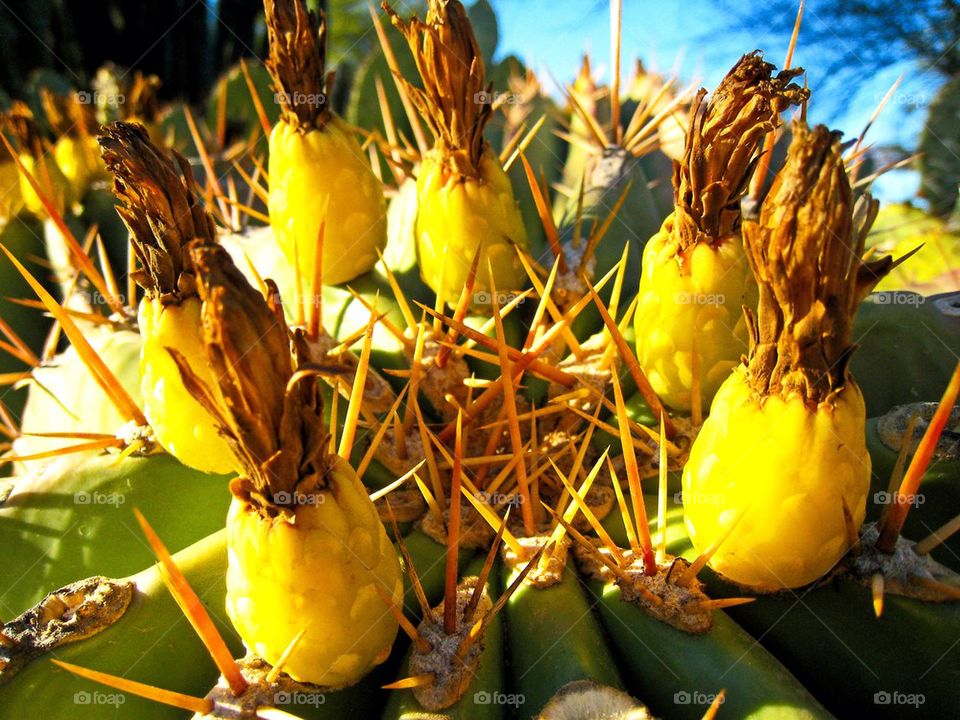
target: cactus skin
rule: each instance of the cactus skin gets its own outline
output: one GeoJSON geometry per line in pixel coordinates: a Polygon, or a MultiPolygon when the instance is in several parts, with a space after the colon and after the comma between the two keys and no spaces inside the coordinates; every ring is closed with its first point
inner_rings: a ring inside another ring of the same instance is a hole
{"type": "Polygon", "coordinates": [[[897,405],[922,401],[937,401],[948,381],[960,349],[960,317],[937,299],[906,292],[872,293],[860,307],[854,322],[852,337],[859,346],[851,361],[851,370],[863,392],[868,417],[880,416],[897,405]]]}
{"type": "Polygon", "coordinates": [[[41,468],[31,463],[29,474],[18,476],[12,493],[0,507],[0,545],[18,550],[0,554],[0,573],[5,579],[0,596],[5,615],[22,612],[52,589],[91,575],[121,577],[148,565],[153,559],[148,547],[139,541],[130,508],[143,508],[172,551],[179,550],[222,527],[230,497],[225,477],[203,474],[185,467],[166,454],[143,457],[128,457],[117,463],[116,455],[86,453],[80,456],[64,456],[41,468]]]}
{"type": "MultiPolygon", "coordinates": [[[[871,588],[844,574],[830,583],[803,593],[801,602],[792,594],[759,597],[755,602],[725,611],[751,636],[761,639],[762,645],[838,717],[869,717],[881,720],[898,720],[910,713],[929,718],[951,717],[960,703],[960,664],[948,661],[960,621],[960,603],[929,603],[888,594],[885,599],[883,616],[877,620],[871,609],[871,588]],[[914,707],[883,700],[895,692],[923,697],[922,704],[914,707]]],[[[738,596],[743,593],[708,572],[705,577],[711,597],[738,596]]]]}
{"type": "MultiPolygon", "coordinates": [[[[564,572],[561,582],[546,589],[540,589],[527,584],[522,585],[508,602],[505,612],[508,627],[524,628],[524,641],[510,643],[510,660],[516,692],[523,694],[524,703],[517,708],[518,717],[528,720],[536,715],[556,691],[571,681],[587,679],[618,688],[624,687],[616,663],[597,620],[590,612],[590,606],[572,568],[568,567],[564,572]],[[557,633],[557,628],[563,628],[565,632],[557,633]]],[[[503,573],[502,585],[505,590],[516,577],[516,572],[503,573]]]]}
{"type": "Polygon", "coordinates": [[[829,720],[833,718],[790,672],[723,611],[714,611],[712,631],[704,635],[685,634],[656,620],[637,607],[622,600],[619,587],[590,580],[587,584],[593,598],[598,601],[599,617],[611,636],[611,645],[620,652],[622,670],[629,681],[632,693],[640,695],[658,717],[669,717],[681,720],[697,720],[702,717],[706,704],[697,697],[713,697],[722,686],[727,692],[722,709],[732,717],[754,720],[829,720]]]}
{"type": "MultiPolygon", "coordinates": [[[[56,648],[57,659],[201,697],[216,683],[218,671],[198,636],[184,619],[182,612],[162,581],[158,565],[150,564],[147,569],[129,577],[136,585],[134,597],[126,611],[115,624],[89,639],[56,648]]],[[[74,720],[99,720],[108,714],[140,720],[177,720],[184,716],[183,711],[92,683],[55,666],[45,658],[38,658],[27,666],[7,684],[0,686],[0,720],[19,720],[26,717],[70,718],[74,720]]],[[[210,608],[221,607],[224,593],[223,578],[226,566],[226,532],[222,530],[175,554],[174,559],[202,600],[210,608]]],[[[233,652],[240,653],[240,641],[221,613],[211,612],[211,617],[233,652]]],[[[114,539],[114,555],[119,542],[140,544],[130,529],[124,531],[127,539],[114,539]]],[[[113,513],[125,513],[127,522],[135,528],[136,522],[126,507],[113,513]]]]}

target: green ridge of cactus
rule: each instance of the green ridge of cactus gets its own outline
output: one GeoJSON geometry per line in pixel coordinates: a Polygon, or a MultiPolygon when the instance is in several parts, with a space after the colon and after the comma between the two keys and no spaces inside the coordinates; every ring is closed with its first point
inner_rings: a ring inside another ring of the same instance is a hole
{"type": "Polygon", "coordinates": [[[881,415],[895,405],[921,401],[935,401],[939,399],[960,354],[960,317],[945,313],[943,302],[911,292],[872,293],[861,305],[854,322],[852,340],[859,346],[852,356],[851,371],[863,393],[868,417],[881,415]]]}
{"type": "Polygon", "coordinates": [[[166,454],[143,457],[127,457],[119,462],[115,454],[64,456],[29,474],[18,476],[11,493],[0,506],[0,545],[17,551],[0,553],[0,576],[5,578],[0,596],[5,615],[22,612],[52,589],[92,575],[121,577],[148,565],[154,557],[144,542],[131,510],[142,507],[172,552],[181,549],[223,526],[230,500],[227,477],[201,473],[185,467],[166,454]],[[189,513],[190,523],[183,522],[184,515],[189,513]]]}

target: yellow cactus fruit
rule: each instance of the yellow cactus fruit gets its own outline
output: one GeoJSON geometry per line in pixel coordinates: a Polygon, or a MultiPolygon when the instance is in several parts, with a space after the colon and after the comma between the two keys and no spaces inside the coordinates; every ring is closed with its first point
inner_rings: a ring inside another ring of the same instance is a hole
{"type": "Polygon", "coordinates": [[[0,163],[0,225],[17,214],[23,206],[23,198],[20,185],[20,173],[15,163],[11,162],[0,163]]]}
{"type": "Polygon", "coordinates": [[[315,271],[320,227],[324,224],[322,263],[323,282],[327,284],[342,284],[372,269],[386,244],[386,202],[380,180],[375,176],[358,141],[348,125],[328,107],[328,79],[325,73],[325,24],[299,0],[265,0],[270,47],[268,66],[283,114],[271,133],[269,145],[269,213],[276,240],[288,259],[310,286],[315,271]]]}
{"type": "MultiPolygon", "coordinates": [[[[23,168],[38,185],[45,198],[52,203],[55,209],[62,214],[76,199],[76,195],[71,185],[64,176],[46,145],[38,129],[34,115],[27,105],[20,101],[14,101],[9,110],[3,114],[4,129],[15,139],[19,147],[18,159],[23,168]]],[[[39,218],[46,218],[48,213],[44,204],[25,173],[21,172],[19,180],[20,193],[24,208],[39,218]]]]}
{"type": "MultiPolygon", "coordinates": [[[[224,397],[222,417],[242,471],[231,487],[234,497],[227,521],[228,557],[226,610],[246,646],[270,664],[276,664],[295,636],[305,633],[285,662],[283,670],[296,680],[334,688],[352,684],[388,656],[399,626],[381,595],[400,603],[404,586],[398,556],[361,481],[345,460],[330,453],[316,368],[301,373],[291,351],[291,338],[274,287],[268,302],[248,284],[222,247],[196,244],[191,250],[203,304],[204,345],[216,379],[213,389],[196,376],[183,356],[176,356],[186,383],[201,401],[208,402],[214,388],[224,397]]],[[[304,335],[299,329],[293,338],[298,359],[308,350],[304,335]]]]}
{"type": "Polygon", "coordinates": [[[803,70],[792,70],[773,75],[774,67],[754,53],[743,56],[718,86],[709,102],[705,102],[706,91],[701,89],[694,102],[683,157],[674,166],[675,209],[644,249],[635,324],[639,362],[663,403],[679,411],[691,411],[693,404],[694,373],[698,374],[700,407],[708,407],[714,394],[747,349],[746,325],[742,318],[742,307],[756,307],[757,290],[745,255],[739,230],[741,222],[740,199],[746,190],[756,162],[760,140],[777,126],[780,110],[806,97],[806,92],[789,81],[803,70]]]}
{"type": "Polygon", "coordinates": [[[205,410],[184,387],[178,367],[171,357],[171,349],[187,359],[196,374],[210,383],[213,378],[200,338],[200,302],[186,244],[196,239],[213,244],[216,240],[213,218],[200,207],[198,191],[187,160],[175,152],[171,156],[153,144],[142,126],[119,122],[109,125],[99,140],[107,167],[115,176],[114,191],[120,203],[118,211],[131,234],[131,241],[141,266],[134,277],[146,292],[139,306],[140,330],[144,340],[141,355],[141,388],[145,414],[160,445],[184,464],[205,472],[228,473],[236,467],[234,457],[221,433],[216,417],[205,410]]]}
{"type": "Polygon", "coordinates": [[[93,181],[106,176],[105,168],[97,146],[96,135],[97,126],[92,105],[81,101],[80,94],[56,95],[45,88],[41,93],[41,100],[48,125],[57,137],[53,147],[53,155],[60,171],[73,188],[77,196],[81,196],[93,181]]]}
{"type": "Polygon", "coordinates": [[[102,164],[98,163],[99,156],[96,150],[95,138],[77,138],[69,136],[63,136],[56,141],[53,150],[54,158],[58,167],[66,180],[78,191],[82,191],[101,174],[103,169],[102,164]]]}
{"type": "Polygon", "coordinates": [[[857,540],[870,483],[870,459],[865,442],[865,409],[862,394],[848,371],[851,326],[859,303],[894,264],[889,256],[866,264],[862,259],[865,238],[877,206],[867,195],[857,216],[869,220],[855,227],[851,188],[844,169],[837,135],[820,125],[812,130],[796,122],[787,160],[762,207],[759,223],[743,224],[744,244],[760,290],[758,312],[749,314],[751,345],[748,359],[720,386],[710,413],[692,447],[682,476],[684,516],[693,544],[701,552],[730,532],[711,558],[709,565],[732,581],[763,592],[808,585],[827,574],[857,540]]]}
{"type": "Polygon", "coordinates": [[[424,86],[419,88],[401,80],[435,136],[434,146],[423,159],[418,173],[416,239],[423,281],[447,304],[454,307],[461,294],[474,257],[479,251],[481,260],[474,291],[473,307],[490,311],[488,262],[500,291],[521,290],[527,280],[516,248],[527,249],[527,235],[509,179],[482,133],[492,116],[492,85],[486,85],[483,59],[464,7],[458,0],[430,0],[425,23],[414,17],[406,22],[389,10],[393,22],[404,34],[412,51],[424,86]]]}
{"type": "MultiPolygon", "coordinates": [[[[491,263],[498,288],[520,289],[527,279],[514,246],[518,239],[525,248],[525,230],[509,179],[492,150],[487,147],[480,160],[480,180],[462,179],[449,172],[435,150],[421,162],[418,179],[418,212],[416,226],[417,245],[424,281],[451,306],[456,304],[469,274],[470,262],[480,248],[481,257],[491,263]]],[[[474,306],[489,305],[481,300],[489,285],[485,270],[477,274],[474,306]]]]}
{"type": "Polygon", "coordinates": [[[702,401],[708,404],[747,349],[747,331],[741,307],[756,307],[757,290],[739,237],[729,237],[714,244],[696,243],[681,255],[677,253],[673,229],[675,214],[666,218],[661,230],[645,245],[635,326],[640,360],[653,389],[665,404],[675,409],[687,411],[691,409],[694,370],[698,371],[702,401]],[[698,352],[698,368],[694,367],[693,352],[698,352]]]}
{"type": "Polygon", "coordinates": [[[336,457],[326,472],[326,490],[314,495],[297,494],[307,502],[294,508],[290,517],[274,520],[264,516],[262,509],[250,501],[234,498],[227,521],[229,554],[227,611],[238,632],[252,651],[272,664],[276,662],[291,639],[305,629],[305,635],[283,669],[295,679],[333,687],[350,685],[368,672],[389,651],[398,626],[374,588],[379,584],[395,599],[400,599],[402,584],[397,558],[374,508],[353,468],[344,460],[336,457]]]}

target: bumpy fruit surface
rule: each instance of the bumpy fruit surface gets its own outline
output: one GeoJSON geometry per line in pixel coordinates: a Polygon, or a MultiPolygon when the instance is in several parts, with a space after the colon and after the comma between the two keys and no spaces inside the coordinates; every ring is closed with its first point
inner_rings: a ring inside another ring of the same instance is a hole
{"type": "Polygon", "coordinates": [[[523,288],[526,283],[526,276],[517,255],[516,246],[527,249],[526,233],[510,181],[491,150],[486,148],[480,162],[480,180],[450,173],[433,152],[421,164],[418,183],[417,249],[424,281],[451,306],[456,303],[466,282],[471,263],[477,251],[481,249],[481,261],[475,283],[473,305],[479,307],[489,307],[491,301],[483,296],[489,288],[487,261],[491,264],[498,290],[511,291],[523,288]]]}
{"type": "Polygon", "coordinates": [[[283,667],[295,680],[333,687],[351,685],[388,656],[399,625],[375,589],[377,585],[398,603],[402,595],[402,577],[397,555],[359,478],[344,460],[337,458],[326,476],[327,488],[316,493],[297,495],[294,516],[265,517],[248,502],[234,498],[227,520],[228,537],[227,612],[247,647],[273,665],[299,632],[307,631],[283,667]]]}
{"type": "Polygon", "coordinates": [[[322,263],[323,280],[326,285],[344,283],[371,269],[386,244],[386,204],[381,185],[368,164],[364,152],[344,122],[332,114],[321,130],[299,131],[286,121],[275,124],[270,139],[269,173],[270,179],[269,212],[276,239],[291,264],[296,260],[308,287],[313,276],[319,230],[322,221],[326,218],[322,263]]]}
{"type": "Polygon", "coordinates": [[[865,415],[863,397],[852,379],[836,396],[811,409],[797,394],[785,400],[775,394],[761,399],[749,386],[745,369],[740,366],[719,389],[708,417],[692,447],[682,478],[685,521],[693,544],[700,552],[712,545],[738,517],[740,522],[711,558],[711,567],[732,581],[764,592],[796,587],[813,582],[829,571],[849,549],[851,528],[859,528],[863,521],[872,467],[865,440],[865,415]],[[844,508],[851,517],[845,521],[844,508]]]}
{"type": "Polygon", "coordinates": [[[748,349],[747,329],[742,310],[743,305],[756,308],[758,291],[739,236],[732,236],[715,244],[697,243],[679,253],[672,231],[674,215],[670,215],[644,249],[635,326],[639,361],[654,390],[667,406],[685,412],[691,409],[694,350],[698,354],[702,408],[707,409],[718,389],[748,349]]]}
{"type": "Polygon", "coordinates": [[[227,473],[236,467],[236,460],[226,441],[220,434],[213,417],[196,401],[183,384],[179,369],[167,348],[174,349],[183,355],[196,375],[210,388],[216,387],[201,339],[201,301],[194,296],[177,305],[163,305],[157,300],[143,299],[139,309],[139,326],[144,339],[141,354],[141,388],[145,412],[158,442],[181,462],[198,470],[214,473],[227,473]]]}

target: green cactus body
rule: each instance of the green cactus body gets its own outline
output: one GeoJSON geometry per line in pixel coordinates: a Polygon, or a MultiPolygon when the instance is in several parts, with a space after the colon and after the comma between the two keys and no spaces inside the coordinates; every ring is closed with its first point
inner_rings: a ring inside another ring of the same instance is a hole
{"type": "MultiPolygon", "coordinates": [[[[526,719],[535,717],[554,694],[568,682],[587,679],[617,688],[624,687],[614,658],[573,570],[567,567],[559,584],[542,589],[526,584],[520,587],[506,604],[507,627],[517,629],[516,642],[510,643],[510,665],[512,669],[514,689],[524,700],[517,708],[518,717],[526,719]]],[[[504,573],[504,587],[515,579],[516,573],[504,573]]]]}
{"type": "Polygon", "coordinates": [[[11,493],[0,506],[0,545],[17,550],[0,554],[0,574],[6,579],[0,597],[6,615],[22,612],[51,589],[94,574],[120,578],[150,564],[153,556],[141,537],[131,510],[142,507],[172,551],[181,549],[223,526],[230,499],[226,476],[207,475],[185,467],[166,454],[118,459],[115,454],[79,456],[65,456],[16,479],[11,493]]]}
{"type": "MultiPolygon", "coordinates": [[[[73,444],[80,441],[32,436],[28,433],[77,432],[115,434],[125,426],[127,421],[108,399],[72,346],[33,370],[21,423],[22,435],[13,443],[16,455],[26,456],[73,444]]],[[[141,406],[140,363],[141,336],[134,331],[92,328],[85,331],[85,337],[117,378],[134,402],[141,406]]],[[[31,461],[32,464],[17,464],[17,473],[30,471],[44,461],[31,461]]]]}
{"type": "Polygon", "coordinates": [[[852,357],[851,370],[864,395],[868,418],[881,415],[896,405],[922,401],[935,401],[939,399],[960,353],[960,318],[949,304],[949,296],[936,300],[908,292],[873,293],[860,307],[854,323],[852,340],[860,346],[852,357]]]}

